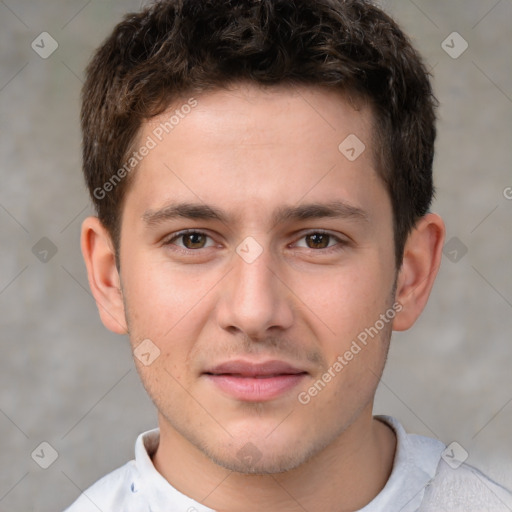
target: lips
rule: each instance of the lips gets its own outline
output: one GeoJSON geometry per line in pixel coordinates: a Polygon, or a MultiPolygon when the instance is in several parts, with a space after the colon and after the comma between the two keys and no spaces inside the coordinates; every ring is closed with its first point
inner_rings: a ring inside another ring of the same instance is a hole
{"type": "Polygon", "coordinates": [[[267,401],[282,396],[299,384],[309,372],[282,361],[273,360],[260,363],[256,363],[240,360],[235,360],[220,364],[204,372],[207,379],[215,385],[223,394],[241,401],[267,401]]]}
{"type": "Polygon", "coordinates": [[[267,378],[282,375],[295,375],[303,373],[307,373],[306,371],[295,367],[285,362],[275,360],[262,363],[253,363],[240,360],[236,360],[220,364],[204,373],[215,375],[231,375],[240,377],[255,378],[267,378]]]}

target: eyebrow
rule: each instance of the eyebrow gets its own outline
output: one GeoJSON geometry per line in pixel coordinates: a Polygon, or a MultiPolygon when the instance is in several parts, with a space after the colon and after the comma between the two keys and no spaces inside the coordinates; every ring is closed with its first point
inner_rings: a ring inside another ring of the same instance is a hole
{"type": "MultiPolygon", "coordinates": [[[[333,201],[326,203],[310,203],[297,206],[281,206],[273,214],[271,220],[273,226],[287,221],[330,218],[348,219],[367,223],[369,220],[368,215],[364,210],[342,201],[333,201]]],[[[237,220],[223,210],[206,204],[186,202],[182,203],[173,203],[156,210],[148,210],[141,216],[147,227],[154,227],[164,222],[178,218],[184,218],[194,220],[215,220],[227,224],[232,220],[237,220]]]]}

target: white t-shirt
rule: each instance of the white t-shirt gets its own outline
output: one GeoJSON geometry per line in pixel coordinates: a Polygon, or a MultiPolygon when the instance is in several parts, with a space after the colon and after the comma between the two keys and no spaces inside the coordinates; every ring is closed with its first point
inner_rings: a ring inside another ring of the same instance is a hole
{"type": "MultiPolygon", "coordinates": [[[[391,475],[381,492],[358,512],[482,512],[486,511],[501,512],[512,512],[512,493],[467,464],[460,463],[462,449],[455,445],[446,446],[440,441],[422,436],[407,433],[396,419],[388,416],[376,416],[391,426],[397,437],[397,446],[391,475]]],[[[159,429],[153,429],[138,436],[135,446],[135,459],[102,478],[83,493],[65,512],[163,512],[214,512],[208,508],[176,490],[155,468],[150,457],[156,450],[159,440],[159,429]]]]}

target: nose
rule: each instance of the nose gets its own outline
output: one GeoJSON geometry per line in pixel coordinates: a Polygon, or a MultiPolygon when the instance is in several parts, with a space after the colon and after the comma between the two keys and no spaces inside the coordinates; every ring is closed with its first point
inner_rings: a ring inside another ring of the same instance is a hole
{"type": "Polygon", "coordinates": [[[292,294],[279,274],[277,267],[273,262],[268,250],[264,250],[254,261],[246,260],[238,254],[233,254],[232,270],[227,277],[227,282],[218,302],[217,307],[217,318],[220,326],[231,333],[242,332],[251,339],[257,340],[269,335],[269,331],[284,330],[290,327],[293,322],[293,311],[291,303],[292,294]]]}

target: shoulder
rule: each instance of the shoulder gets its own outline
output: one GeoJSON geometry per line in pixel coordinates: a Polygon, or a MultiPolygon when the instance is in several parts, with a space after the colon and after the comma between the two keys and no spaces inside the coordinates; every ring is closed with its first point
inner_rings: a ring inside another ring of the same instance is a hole
{"type": "Polygon", "coordinates": [[[491,510],[497,512],[510,512],[512,508],[512,492],[491,479],[477,469],[467,464],[463,464],[455,469],[441,459],[435,476],[426,487],[424,498],[420,512],[458,511],[471,512],[480,512],[484,510],[491,510]]]}
{"type": "Polygon", "coordinates": [[[123,510],[123,512],[127,512],[131,511],[134,504],[137,508],[137,512],[145,512],[146,510],[141,505],[134,502],[133,497],[136,495],[137,491],[133,484],[137,472],[135,462],[133,460],[103,477],[86,490],[82,492],[75,502],[63,512],[96,512],[100,510],[105,512],[123,510]]]}
{"type": "Polygon", "coordinates": [[[454,450],[437,439],[407,433],[396,419],[388,416],[376,417],[386,423],[396,432],[397,445],[392,473],[383,490],[365,511],[395,510],[425,512],[480,512],[484,511],[505,512],[512,512],[512,492],[491,479],[473,466],[461,462],[454,450]]]}

